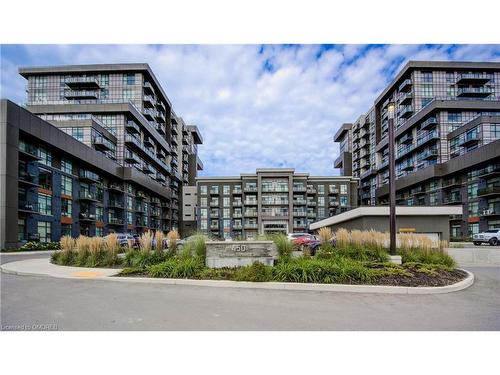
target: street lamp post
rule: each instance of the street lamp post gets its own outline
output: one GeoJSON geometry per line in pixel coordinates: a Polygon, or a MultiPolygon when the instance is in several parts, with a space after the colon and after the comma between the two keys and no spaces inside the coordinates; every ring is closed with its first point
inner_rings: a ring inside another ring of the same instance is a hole
{"type": "Polygon", "coordinates": [[[396,255],[396,198],[395,175],[395,149],[394,126],[395,104],[392,102],[388,104],[388,152],[389,184],[389,204],[390,212],[389,216],[390,242],[390,255],[396,255]]]}

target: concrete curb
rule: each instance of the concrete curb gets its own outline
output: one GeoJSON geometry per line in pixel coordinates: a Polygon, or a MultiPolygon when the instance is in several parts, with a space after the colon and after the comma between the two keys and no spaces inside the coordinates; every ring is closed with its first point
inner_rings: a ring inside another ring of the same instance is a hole
{"type": "Polygon", "coordinates": [[[9,256],[12,255],[31,255],[46,254],[51,255],[55,250],[40,250],[36,251],[22,251],[4,252],[0,252],[0,256],[3,255],[9,256]]]}
{"type": "MultiPolygon", "coordinates": [[[[459,291],[467,288],[474,283],[474,276],[470,271],[462,270],[467,273],[466,279],[451,285],[439,287],[412,287],[369,285],[325,284],[300,283],[280,282],[245,282],[222,280],[167,279],[157,278],[135,277],[112,277],[122,271],[118,269],[86,268],[80,268],[83,270],[92,270],[97,272],[108,271],[117,271],[112,274],[105,275],[97,277],[80,277],[61,274],[33,272],[26,272],[19,270],[12,269],[9,265],[22,263],[28,261],[18,261],[2,264],[0,268],[4,273],[25,276],[35,276],[50,277],[70,279],[81,279],[101,280],[119,282],[130,282],[155,284],[178,285],[232,288],[281,290],[300,291],[335,292],[366,293],[401,294],[439,294],[459,291]]],[[[76,267],[54,266],[59,267],[72,269],[76,267]]],[[[50,261],[47,259],[40,259],[40,261],[50,261]]]]}

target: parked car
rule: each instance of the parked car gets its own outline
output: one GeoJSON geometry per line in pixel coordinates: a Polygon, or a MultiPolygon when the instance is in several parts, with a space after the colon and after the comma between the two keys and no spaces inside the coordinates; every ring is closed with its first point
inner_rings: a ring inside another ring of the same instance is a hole
{"type": "MultiPolygon", "coordinates": [[[[117,235],[117,239],[120,246],[128,246],[128,241],[133,241],[134,246],[136,243],[135,239],[133,235],[128,233],[116,233],[117,235]]],[[[105,236],[104,239],[105,239],[109,236],[105,236]]]]}
{"type": "Polygon", "coordinates": [[[309,234],[304,234],[300,236],[293,239],[292,238],[292,243],[298,246],[306,245],[310,242],[318,240],[316,237],[316,236],[309,234]]]}
{"type": "Polygon", "coordinates": [[[287,234],[287,238],[291,241],[293,241],[293,240],[303,236],[309,236],[310,234],[306,232],[300,232],[298,233],[291,233],[287,234]]]}
{"type": "Polygon", "coordinates": [[[473,235],[473,244],[477,246],[479,246],[483,243],[487,243],[491,246],[500,245],[500,229],[490,229],[480,233],[473,235]]]}

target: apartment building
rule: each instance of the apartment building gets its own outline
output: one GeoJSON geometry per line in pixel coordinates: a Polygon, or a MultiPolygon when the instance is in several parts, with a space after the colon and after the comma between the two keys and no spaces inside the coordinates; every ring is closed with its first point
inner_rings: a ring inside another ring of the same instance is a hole
{"type": "Polygon", "coordinates": [[[352,176],[352,123],[346,123],[341,125],[341,126],[334,136],[334,142],[339,143],[339,156],[335,159],[334,164],[334,168],[340,169],[340,174],[344,176],[352,176]]]}
{"type": "MultiPolygon", "coordinates": [[[[500,228],[500,63],[488,62],[450,62],[410,61],[398,74],[374,102],[373,106],[352,124],[352,176],[359,178],[359,197],[361,205],[388,204],[388,120],[387,105],[392,102],[396,105],[395,125],[397,205],[463,205],[463,215],[451,217],[450,224],[451,238],[466,238],[477,232],[490,228],[500,228]]],[[[335,141],[345,140],[345,133],[335,141]]]]}
{"type": "Polygon", "coordinates": [[[198,177],[196,197],[197,203],[197,221],[199,230],[219,238],[246,239],[256,238],[260,234],[272,232],[306,232],[310,223],[345,211],[355,206],[357,201],[356,194],[357,181],[349,177],[333,177],[311,176],[306,173],[296,173],[294,169],[278,168],[256,169],[255,174],[243,174],[233,177],[198,177]]]}
{"type": "MultiPolygon", "coordinates": [[[[170,101],[148,64],[96,64],[88,65],[54,66],[21,68],[19,72],[27,81],[27,109],[89,147],[125,168],[139,174],[167,192],[169,201],[162,228],[166,229],[179,228],[181,213],[182,186],[194,184],[197,171],[204,167],[198,157],[197,146],[203,142],[197,126],[186,124],[183,119],[174,112],[170,101]]],[[[90,233],[96,233],[93,228],[90,233]]]]}

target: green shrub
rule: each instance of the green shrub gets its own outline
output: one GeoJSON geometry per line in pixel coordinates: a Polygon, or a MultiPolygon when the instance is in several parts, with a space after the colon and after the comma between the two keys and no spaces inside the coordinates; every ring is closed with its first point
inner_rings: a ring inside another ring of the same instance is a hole
{"type": "Polygon", "coordinates": [[[144,269],[148,266],[158,264],[163,262],[169,258],[170,254],[167,252],[150,252],[142,251],[134,249],[129,249],[125,254],[123,264],[127,267],[131,267],[135,268],[144,269]]]}
{"type": "Polygon", "coordinates": [[[203,269],[203,264],[196,259],[191,257],[189,258],[175,258],[169,259],[164,262],[147,267],[147,272],[150,277],[175,278],[195,278],[197,273],[203,269]]]}
{"type": "Polygon", "coordinates": [[[375,272],[367,267],[361,262],[347,258],[338,257],[329,259],[301,258],[290,259],[288,262],[280,262],[273,269],[273,278],[277,281],[313,283],[338,283],[356,281],[368,282],[375,276],[375,272]]]}
{"type": "Polygon", "coordinates": [[[456,266],[456,263],[453,258],[446,253],[442,251],[437,249],[427,250],[416,250],[412,250],[402,251],[397,252],[401,255],[403,263],[418,263],[439,265],[443,265],[452,268],[456,266]]]}
{"type": "Polygon", "coordinates": [[[27,243],[20,247],[18,251],[26,251],[47,250],[58,250],[61,248],[59,242],[50,242],[46,243],[40,242],[27,242],[27,243]]]}
{"type": "Polygon", "coordinates": [[[131,267],[127,267],[123,269],[122,270],[119,274],[119,276],[124,276],[131,275],[144,272],[144,269],[140,268],[131,267]]]}
{"type": "Polygon", "coordinates": [[[282,234],[276,234],[272,236],[272,238],[277,248],[278,253],[281,260],[286,260],[290,258],[293,250],[293,245],[286,235],[282,234]]]}
{"type": "Polygon", "coordinates": [[[234,275],[232,276],[232,280],[239,281],[262,282],[271,281],[273,276],[272,266],[267,266],[259,262],[254,262],[253,264],[246,266],[240,267],[235,269],[234,275]]]}

